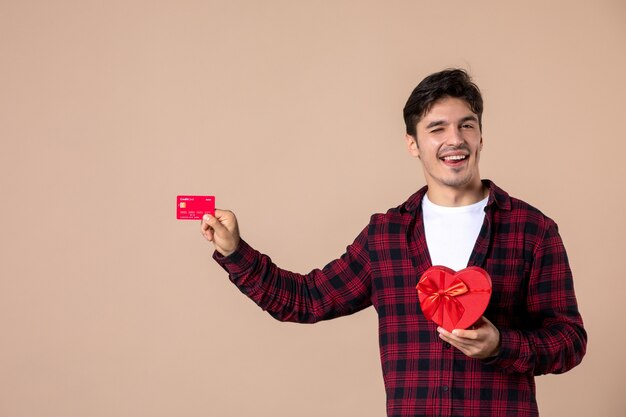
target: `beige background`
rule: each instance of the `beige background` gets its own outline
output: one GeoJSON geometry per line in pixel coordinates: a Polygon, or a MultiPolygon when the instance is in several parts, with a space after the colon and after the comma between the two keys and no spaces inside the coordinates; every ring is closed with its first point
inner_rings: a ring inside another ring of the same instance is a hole
{"type": "Polygon", "coordinates": [[[210,246],[200,237],[198,222],[175,221],[176,194],[216,194],[219,206],[236,211],[244,238],[284,267],[304,273],[340,255],[369,219],[370,214],[399,204],[424,183],[420,165],[405,152],[401,109],[412,88],[427,74],[453,65],[469,69],[485,95],[483,175],[557,220],[571,259],[579,302],[591,340],[583,365],[564,375],[538,377],[538,399],[542,416],[624,416],[624,284],[625,188],[626,4],[622,1],[442,1],[15,1],[1,0],[0,15],[0,417],[81,416],[383,416],[385,407],[374,310],[313,326],[277,323],[240,294],[210,257],[210,246]]]}

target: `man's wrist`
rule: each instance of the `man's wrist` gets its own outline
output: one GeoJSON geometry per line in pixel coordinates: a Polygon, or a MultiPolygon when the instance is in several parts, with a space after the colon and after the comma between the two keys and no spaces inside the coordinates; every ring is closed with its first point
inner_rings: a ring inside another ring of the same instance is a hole
{"type": "Polygon", "coordinates": [[[491,358],[495,358],[495,357],[499,356],[501,349],[501,344],[502,340],[500,330],[496,327],[494,326],[497,333],[497,344],[495,348],[495,352],[492,353],[491,358]]]}
{"type": "Polygon", "coordinates": [[[226,257],[216,249],[212,257],[231,274],[239,274],[244,273],[254,266],[256,263],[260,254],[249,246],[243,239],[240,239],[236,249],[226,257]]]}

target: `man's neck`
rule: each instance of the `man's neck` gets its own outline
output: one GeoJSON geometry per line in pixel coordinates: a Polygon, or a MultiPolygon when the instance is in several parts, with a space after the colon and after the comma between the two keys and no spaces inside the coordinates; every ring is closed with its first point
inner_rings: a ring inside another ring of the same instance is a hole
{"type": "Polygon", "coordinates": [[[433,203],[437,205],[449,207],[457,207],[470,205],[479,202],[488,196],[488,188],[480,182],[473,185],[461,188],[444,186],[429,186],[427,192],[428,199],[433,203]]]}

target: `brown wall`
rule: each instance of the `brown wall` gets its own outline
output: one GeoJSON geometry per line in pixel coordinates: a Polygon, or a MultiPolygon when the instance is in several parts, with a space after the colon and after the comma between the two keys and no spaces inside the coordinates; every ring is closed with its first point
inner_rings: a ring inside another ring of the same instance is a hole
{"type": "Polygon", "coordinates": [[[378,354],[375,313],[371,308],[354,316],[312,326],[277,323],[244,298],[210,257],[210,246],[200,237],[198,223],[175,221],[174,206],[176,194],[216,194],[219,206],[236,211],[244,238],[286,268],[305,272],[339,256],[375,212],[397,205],[424,183],[420,165],[405,152],[401,109],[412,88],[425,75],[451,65],[469,69],[485,94],[483,175],[557,220],[570,255],[580,307],[590,336],[587,359],[569,374],[538,378],[538,399],[542,416],[620,416],[626,406],[623,393],[625,288],[621,267],[625,246],[625,187],[626,7],[623,1],[436,2],[432,1],[27,1],[0,1],[0,417],[273,416],[384,416],[384,393],[378,354]]]}

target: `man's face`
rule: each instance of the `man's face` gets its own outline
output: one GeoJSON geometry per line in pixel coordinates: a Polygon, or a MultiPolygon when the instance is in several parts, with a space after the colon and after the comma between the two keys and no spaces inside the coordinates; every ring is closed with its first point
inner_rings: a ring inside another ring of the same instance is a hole
{"type": "Polygon", "coordinates": [[[482,137],[477,116],[470,108],[467,102],[461,99],[450,97],[445,97],[435,102],[429,112],[417,123],[416,130],[417,139],[409,135],[406,136],[409,152],[414,156],[419,158],[422,162],[426,181],[429,188],[450,188],[460,190],[480,185],[480,176],[478,166],[480,154],[482,147],[482,137]]]}

